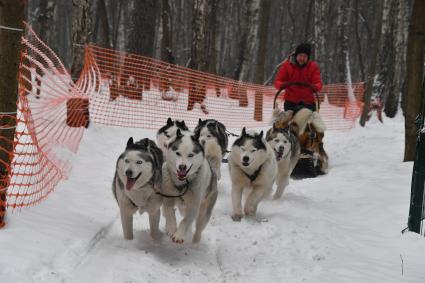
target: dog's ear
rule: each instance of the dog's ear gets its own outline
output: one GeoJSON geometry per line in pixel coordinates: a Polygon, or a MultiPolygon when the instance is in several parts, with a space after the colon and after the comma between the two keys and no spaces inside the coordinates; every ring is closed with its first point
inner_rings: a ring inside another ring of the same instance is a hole
{"type": "Polygon", "coordinates": [[[203,119],[199,118],[198,123],[198,125],[201,125],[203,121],[201,120],[203,119]]]}
{"type": "Polygon", "coordinates": [[[182,134],[180,129],[177,129],[176,134],[176,138],[180,138],[184,135],[182,134]]]}
{"type": "Polygon", "coordinates": [[[186,125],[184,120],[182,120],[181,124],[181,128],[184,130],[188,130],[188,127],[186,125]]]}
{"type": "Polygon", "coordinates": [[[133,137],[130,137],[127,142],[127,147],[134,145],[133,137]]]}
{"type": "Polygon", "coordinates": [[[170,116],[167,120],[167,124],[168,126],[173,124],[173,122],[170,116]]]}
{"type": "Polygon", "coordinates": [[[258,135],[260,139],[263,138],[263,130],[258,134],[260,135],[258,135]]]}
{"type": "Polygon", "coordinates": [[[246,136],[246,129],[247,128],[243,127],[241,136],[246,136]]]}

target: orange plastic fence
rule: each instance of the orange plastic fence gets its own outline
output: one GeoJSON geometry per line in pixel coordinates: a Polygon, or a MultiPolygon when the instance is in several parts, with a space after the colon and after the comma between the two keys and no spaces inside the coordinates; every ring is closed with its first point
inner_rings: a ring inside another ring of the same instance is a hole
{"type": "MultiPolygon", "coordinates": [[[[26,35],[22,40],[23,50],[19,76],[19,91],[16,134],[13,142],[14,146],[12,169],[7,194],[7,207],[18,208],[35,204],[46,197],[55,187],[59,181],[67,177],[70,173],[73,157],[76,153],[85,128],[90,123],[109,126],[157,129],[164,125],[167,118],[184,119],[188,126],[195,126],[199,118],[212,118],[223,122],[229,129],[245,127],[264,127],[269,125],[275,88],[241,82],[173,65],[154,59],[94,46],[86,47],[84,70],[77,82],[73,83],[69,73],[51,49],[42,42],[29,27],[26,35]]],[[[344,130],[353,127],[355,119],[359,116],[360,99],[363,94],[363,83],[356,83],[348,92],[346,84],[327,85],[319,96],[321,103],[321,113],[330,130],[344,130]]]]}

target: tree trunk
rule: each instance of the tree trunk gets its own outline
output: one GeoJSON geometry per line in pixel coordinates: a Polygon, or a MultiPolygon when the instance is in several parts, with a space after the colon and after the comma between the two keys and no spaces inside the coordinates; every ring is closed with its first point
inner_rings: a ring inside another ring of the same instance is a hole
{"type": "Polygon", "coordinates": [[[158,0],[132,0],[130,8],[131,13],[130,22],[128,30],[127,52],[134,53],[150,57],[153,57],[154,53],[154,46],[156,18],[158,14],[158,0]]]}
{"type": "Polygon", "coordinates": [[[354,19],[354,28],[356,41],[357,53],[359,65],[361,80],[364,81],[365,79],[365,69],[363,61],[362,47],[361,42],[361,37],[359,31],[359,13],[360,15],[359,8],[359,0],[353,0],[354,2],[354,14],[355,12],[354,19]]]}
{"type": "Polygon", "coordinates": [[[207,21],[207,44],[208,72],[215,74],[217,73],[217,45],[216,47],[217,41],[217,16],[218,0],[209,0],[209,6],[208,4],[209,13],[207,21]]]}
{"type": "Polygon", "coordinates": [[[170,5],[169,0],[162,0],[162,8],[161,15],[162,31],[161,54],[161,60],[171,63],[175,64],[174,60],[172,44],[172,29],[171,22],[170,5]]]}
{"type": "MultiPolygon", "coordinates": [[[[326,58],[326,44],[325,46],[326,38],[326,21],[327,17],[326,13],[328,5],[329,5],[328,0],[316,0],[314,8],[315,11],[314,16],[314,33],[315,41],[314,39],[315,45],[315,58],[319,65],[321,70],[325,70],[326,58]]],[[[324,82],[327,82],[327,72],[322,73],[322,78],[324,82]]]]}
{"type": "Polygon", "coordinates": [[[374,46],[371,53],[371,61],[369,65],[367,78],[365,87],[364,104],[359,124],[364,128],[369,111],[370,105],[370,99],[372,95],[374,79],[375,77],[376,64],[377,60],[379,47],[380,45],[381,31],[382,17],[384,0],[378,0],[378,7],[377,11],[379,12],[375,19],[375,28],[374,37],[375,41],[374,46]]]}
{"type": "Polygon", "coordinates": [[[40,39],[56,52],[57,52],[57,41],[55,38],[54,29],[52,28],[55,24],[54,17],[56,5],[56,1],[52,0],[41,0],[39,7],[40,11],[37,18],[39,25],[38,36],[39,34],[40,39]]]}
{"type": "Polygon", "coordinates": [[[421,96],[421,86],[423,74],[425,31],[425,18],[423,14],[425,10],[425,0],[414,0],[410,24],[409,27],[407,47],[407,92],[405,104],[405,144],[404,161],[413,161],[415,156],[415,148],[417,136],[417,129],[414,123],[415,119],[421,110],[421,103],[423,98],[421,96]]]}
{"type": "MultiPolygon", "coordinates": [[[[379,74],[374,87],[374,91],[376,94],[385,105],[385,106],[394,104],[394,101],[398,101],[398,96],[396,99],[396,92],[394,92],[395,87],[394,83],[395,51],[395,40],[394,35],[396,31],[394,27],[397,19],[396,14],[395,5],[397,1],[393,0],[385,0],[382,23],[382,39],[379,55],[379,74]]],[[[394,110],[394,106],[388,109],[385,108],[384,112],[390,117],[394,117],[398,105],[396,105],[394,110]]]]}
{"type": "Polygon", "coordinates": [[[246,28],[242,32],[242,37],[240,47],[241,49],[239,57],[239,61],[237,65],[235,76],[236,79],[244,81],[247,80],[249,74],[249,70],[252,64],[252,58],[253,58],[256,40],[256,37],[258,33],[259,18],[260,0],[247,0],[247,10],[246,17],[247,21],[246,28]]]}
{"type": "MultiPolygon", "coordinates": [[[[259,34],[259,45],[257,50],[257,54],[255,78],[255,83],[260,84],[264,84],[265,78],[265,74],[264,73],[265,69],[266,49],[267,37],[268,33],[267,31],[270,15],[271,0],[262,0],[261,3],[260,15],[259,34]]],[[[264,93],[258,92],[258,90],[255,94],[255,99],[254,120],[259,121],[263,120],[262,114],[263,110],[263,99],[264,93]]]]}
{"type": "Polygon", "coordinates": [[[106,6],[105,0],[98,0],[97,5],[96,19],[95,24],[94,31],[94,35],[93,39],[95,43],[103,47],[110,48],[112,47],[110,36],[110,32],[108,16],[106,6]]]}
{"type": "Polygon", "coordinates": [[[90,36],[91,28],[91,20],[90,11],[89,0],[73,0],[72,31],[72,51],[72,61],[71,74],[72,78],[76,81],[79,77],[83,67],[84,61],[84,46],[88,44],[90,36]]]}
{"type": "Polygon", "coordinates": [[[407,26],[405,21],[407,9],[405,1],[395,1],[395,10],[397,14],[394,20],[396,26],[394,32],[395,36],[394,45],[394,55],[393,88],[389,90],[389,94],[385,103],[385,113],[388,117],[392,118],[397,114],[399,107],[399,103],[403,88],[404,82],[404,75],[406,71],[406,44],[407,26]]]}
{"type": "MultiPolygon", "coordinates": [[[[4,226],[3,218],[5,213],[6,189],[9,183],[10,169],[10,164],[13,158],[13,144],[16,121],[18,86],[17,74],[19,69],[21,44],[20,43],[22,32],[10,30],[0,29],[0,122],[0,214],[0,227],[4,226]]],[[[23,28],[22,24],[25,12],[23,1],[9,0],[0,0],[0,25],[15,28],[23,28]]]]}

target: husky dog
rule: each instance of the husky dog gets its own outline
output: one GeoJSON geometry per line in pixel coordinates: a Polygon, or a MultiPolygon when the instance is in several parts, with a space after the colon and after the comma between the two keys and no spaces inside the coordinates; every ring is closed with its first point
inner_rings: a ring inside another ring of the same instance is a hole
{"type": "Polygon", "coordinates": [[[198,124],[194,130],[194,134],[202,146],[204,147],[205,155],[217,177],[218,181],[221,177],[221,162],[223,157],[227,150],[228,144],[228,137],[226,133],[226,127],[221,123],[216,120],[212,119],[203,120],[199,119],[198,124]]]}
{"type": "Polygon", "coordinates": [[[208,223],[217,198],[217,179],[204,155],[204,150],[196,138],[188,133],[183,133],[178,129],[176,133],[176,137],[169,145],[166,157],[166,162],[163,166],[163,178],[161,194],[165,197],[164,200],[163,212],[166,220],[166,230],[175,243],[183,243],[185,235],[192,228],[192,223],[196,220],[196,229],[192,239],[192,243],[198,243],[201,238],[201,233],[208,223]],[[175,211],[173,207],[177,204],[183,217],[177,228],[175,211]]]}
{"type": "Polygon", "coordinates": [[[125,239],[133,239],[133,216],[137,209],[141,215],[145,211],[149,213],[150,230],[151,238],[158,239],[160,236],[159,226],[160,216],[160,207],[162,204],[162,197],[155,192],[160,188],[161,182],[163,159],[162,152],[153,141],[146,138],[134,143],[132,136],[128,141],[125,151],[119,157],[116,164],[116,171],[112,186],[112,190],[115,198],[119,206],[122,226],[125,239]]]}
{"type": "Polygon", "coordinates": [[[273,199],[279,199],[282,195],[285,189],[289,182],[289,178],[291,174],[297,163],[301,153],[300,149],[300,145],[298,139],[295,135],[290,129],[290,127],[284,128],[276,128],[274,125],[273,128],[269,129],[266,135],[266,140],[273,149],[275,154],[278,168],[276,182],[277,187],[273,199]]]}
{"type": "Polygon", "coordinates": [[[242,195],[244,188],[251,187],[252,189],[246,199],[244,207],[245,216],[255,216],[258,204],[264,197],[270,194],[276,177],[277,165],[275,155],[272,148],[263,138],[263,130],[259,133],[247,133],[244,126],[241,136],[233,143],[228,159],[229,163],[229,168],[232,184],[232,196],[233,212],[232,219],[235,221],[240,221],[242,217],[242,208],[241,203],[242,199],[242,195]]]}
{"type": "Polygon", "coordinates": [[[157,140],[157,144],[158,144],[163,153],[163,157],[165,158],[165,154],[166,154],[169,141],[173,139],[175,137],[177,129],[181,129],[183,131],[187,131],[189,130],[184,121],[174,120],[173,120],[169,117],[167,121],[166,125],[159,129],[156,136],[157,140]]]}

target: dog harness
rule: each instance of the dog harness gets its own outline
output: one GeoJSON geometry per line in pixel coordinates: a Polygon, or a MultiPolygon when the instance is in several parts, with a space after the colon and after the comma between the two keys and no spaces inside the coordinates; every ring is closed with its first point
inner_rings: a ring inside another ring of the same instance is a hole
{"type": "Polygon", "coordinates": [[[250,179],[251,183],[255,181],[258,176],[259,175],[263,165],[263,163],[254,173],[250,175],[245,172],[245,171],[241,169],[244,174],[250,179]]]}

